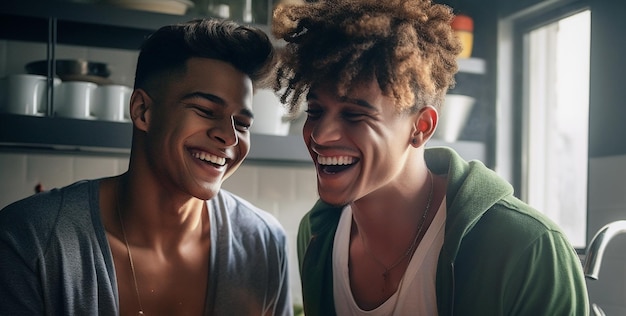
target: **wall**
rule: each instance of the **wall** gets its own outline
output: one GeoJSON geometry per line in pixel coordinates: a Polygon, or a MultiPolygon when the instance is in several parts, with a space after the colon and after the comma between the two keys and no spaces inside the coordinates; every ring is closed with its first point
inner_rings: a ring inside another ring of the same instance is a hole
{"type": "Polygon", "coordinates": [[[590,113],[590,157],[600,157],[626,154],[626,142],[618,140],[614,137],[626,134],[626,126],[623,121],[626,111],[624,102],[626,98],[626,89],[624,89],[624,71],[626,67],[626,60],[624,59],[626,48],[626,2],[610,0],[590,0],[592,13],[591,42],[592,49],[591,54],[590,102],[591,106],[590,113]]]}
{"type": "MultiPolygon", "coordinates": [[[[626,91],[623,87],[625,63],[624,54],[626,47],[626,2],[610,0],[590,0],[591,14],[590,106],[589,162],[588,231],[588,239],[592,238],[596,231],[605,224],[620,219],[626,219],[626,164],[626,142],[621,139],[622,135],[626,135],[626,125],[623,121],[626,116],[626,91]]],[[[626,235],[622,235],[609,244],[597,281],[588,281],[591,302],[597,303],[609,315],[626,315],[626,250],[626,235]]]]}
{"type": "MultiPolygon", "coordinates": [[[[605,157],[591,158],[589,164],[588,239],[592,238],[595,233],[604,225],[613,221],[626,219],[626,186],[623,181],[626,177],[626,155],[614,155],[605,157]]],[[[611,241],[606,249],[597,281],[590,278],[587,282],[590,302],[598,305],[609,315],[626,315],[626,234],[622,234],[611,241]]]]}
{"type": "Polygon", "coordinates": [[[249,164],[245,164],[224,184],[224,188],[247,199],[254,204],[274,214],[285,228],[289,238],[290,279],[295,302],[302,303],[299,272],[298,271],[296,245],[297,228],[300,220],[313,205],[317,199],[316,175],[313,165],[297,167],[289,166],[268,166],[249,164]]]}

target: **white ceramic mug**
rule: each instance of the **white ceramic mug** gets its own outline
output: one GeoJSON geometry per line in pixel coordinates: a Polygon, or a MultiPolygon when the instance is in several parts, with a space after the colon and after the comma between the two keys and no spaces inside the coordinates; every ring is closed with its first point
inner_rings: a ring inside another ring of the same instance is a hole
{"type": "Polygon", "coordinates": [[[66,81],[61,83],[55,91],[55,96],[54,111],[56,116],[83,119],[95,119],[91,112],[93,97],[95,91],[98,86],[94,83],[81,81],[66,81]]]}
{"type": "MultiPolygon", "coordinates": [[[[45,114],[46,110],[47,76],[24,74],[15,74],[2,78],[1,83],[0,98],[0,109],[2,112],[16,114],[41,116],[45,114]]],[[[61,82],[57,80],[56,83],[61,82]]]]}
{"type": "Polygon", "coordinates": [[[114,121],[125,121],[127,116],[125,112],[128,107],[127,104],[130,102],[131,88],[123,85],[101,85],[96,88],[93,96],[91,113],[97,118],[101,120],[114,121]]]}

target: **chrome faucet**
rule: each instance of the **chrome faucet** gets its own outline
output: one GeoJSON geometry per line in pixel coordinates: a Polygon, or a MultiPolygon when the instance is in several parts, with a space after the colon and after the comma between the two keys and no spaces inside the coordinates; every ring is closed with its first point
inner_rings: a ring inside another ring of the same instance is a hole
{"type": "Polygon", "coordinates": [[[590,242],[586,250],[586,252],[583,270],[586,277],[596,280],[598,279],[599,272],[605,248],[612,239],[619,234],[626,233],[626,220],[617,220],[619,221],[612,222],[602,227],[595,235],[590,242]]]}

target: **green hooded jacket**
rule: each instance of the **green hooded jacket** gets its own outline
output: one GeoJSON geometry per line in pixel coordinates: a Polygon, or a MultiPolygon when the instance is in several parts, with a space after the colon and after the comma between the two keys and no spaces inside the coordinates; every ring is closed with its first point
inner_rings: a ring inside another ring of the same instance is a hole
{"type": "MultiPolygon", "coordinates": [[[[425,149],[425,159],[430,170],[436,174],[447,175],[448,183],[446,196],[447,210],[444,242],[438,259],[436,283],[438,315],[488,316],[497,315],[544,315],[548,316],[589,315],[589,302],[581,263],[575,251],[559,227],[545,216],[514,197],[512,186],[479,161],[466,162],[453,150],[443,147],[425,149]]],[[[333,241],[343,207],[336,207],[319,200],[300,222],[297,243],[305,316],[335,316],[333,293],[332,264],[333,241]]]]}

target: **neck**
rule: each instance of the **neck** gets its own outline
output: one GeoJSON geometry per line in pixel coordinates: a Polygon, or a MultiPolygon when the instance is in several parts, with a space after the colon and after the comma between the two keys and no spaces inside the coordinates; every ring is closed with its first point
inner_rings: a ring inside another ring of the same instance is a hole
{"type": "Polygon", "coordinates": [[[352,203],[353,218],[356,229],[361,238],[375,251],[394,253],[402,249],[413,240],[417,227],[421,225],[423,215],[428,207],[430,210],[422,229],[426,230],[434,213],[434,204],[435,189],[433,180],[427,169],[424,169],[424,175],[417,177],[417,183],[411,186],[401,185],[402,188],[410,187],[417,188],[409,191],[402,191],[397,188],[369,195],[352,203]]]}
{"type": "Polygon", "coordinates": [[[190,238],[196,237],[208,228],[208,215],[206,202],[195,198],[188,198],[176,199],[173,194],[151,194],[145,188],[145,184],[136,184],[127,177],[123,176],[118,178],[116,198],[120,216],[124,224],[129,242],[140,246],[158,249],[176,248],[190,238]]]}

